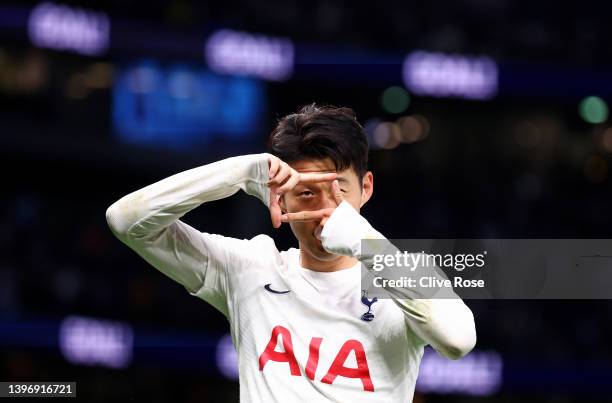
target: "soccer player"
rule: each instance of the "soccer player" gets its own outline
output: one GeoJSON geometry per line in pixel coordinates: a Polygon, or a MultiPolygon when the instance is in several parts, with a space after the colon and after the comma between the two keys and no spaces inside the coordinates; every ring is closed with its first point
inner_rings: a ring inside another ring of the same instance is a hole
{"type": "Polygon", "coordinates": [[[368,146],[366,137],[352,110],[347,108],[320,107],[313,104],[281,119],[270,136],[270,153],[233,157],[179,173],[127,195],[110,206],[106,214],[109,225],[115,235],[157,269],[181,284],[193,295],[207,301],[227,317],[239,361],[240,399],[244,402],[411,402],[424,347],[428,344],[446,357],[458,360],[475,346],[476,337],[473,313],[460,299],[419,299],[415,298],[371,299],[361,293],[360,243],[363,238],[384,238],[358,213],[373,193],[373,174],[367,170],[368,146]],[[183,215],[202,204],[230,196],[240,190],[259,198],[269,209],[274,228],[288,221],[300,247],[279,252],[270,236],[260,235],[244,240],[199,231],[180,220],[183,215]]]}

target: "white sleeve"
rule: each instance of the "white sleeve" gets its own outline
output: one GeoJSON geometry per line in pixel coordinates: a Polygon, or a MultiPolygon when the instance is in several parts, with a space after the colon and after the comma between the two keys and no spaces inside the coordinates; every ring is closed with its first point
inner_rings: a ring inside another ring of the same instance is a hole
{"type": "MultiPolygon", "coordinates": [[[[410,289],[399,290],[395,288],[392,290],[384,289],[404,313],[410,327],[425,343],[429,344],[441,354],[452,359],[458,359],[471,351],[476,343],[476,334],[474,318],[472,312],[458,296],[432,299],[423,299],[415,298],[410,289]]],[[[330,252],[358,258],[368,269],[372,270],[373,257],[362,254],[361,245],[362,239],[385,239],[383,235],[374,229],[365,218],[360,215],[348,202],[343,201],[334,211],[326,223],[321,233],[321,238],[324,248],[330,252]]]]}
{"type": "Polygon", "coordinates": [[[203,203],[227,197],[241,189],[247,193],[256,196],[265,204],[269,204],[268,173],[269,154],[264,153],[229,158],[179,173],[124,196],[109,207],[106,212],[107,221],[113,233],[123,242],[161,272],[186,287],[188,291],[201,297],[227,315],[227,299],[228,287],[226,270],[241,259],[235,259],[235,251],[246,250],[250,241],[237,239],[200,232],[178,219],[203,203]]]}

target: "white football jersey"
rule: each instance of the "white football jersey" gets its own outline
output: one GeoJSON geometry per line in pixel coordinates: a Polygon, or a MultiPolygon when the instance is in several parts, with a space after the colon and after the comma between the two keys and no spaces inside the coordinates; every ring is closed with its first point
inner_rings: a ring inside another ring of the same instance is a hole
{"type": "MultiPolygon", "coordinates": [[[[317,272],[301,267],[298,248],[279,252],[270,236],[260,235],[250,240],[242,240],[199,231],[181,221],[180,217],[202,203],[226,197],[241,189],[268,204],[268,153],[231,158],[182,172],[127,195],[108,208],[107,220],[115,235],[159,270],[185,286],[189,292],[213,305],[228,318],[232,337],[239,359],[240,398],[244,402],[380,402],[411,402],[424,346],[430,344],[441,353],[452,358],[459,358],[473,348],[475,341],[474,321],[471,311],[460,299],[423,300],[369,298],[361,289],[361,264],[334,272],[317,272]]],[[[358,244],[367,233],[381,237],[348,203],[343,202],[330,217],[321,235],[323,246],[330,251],[357,256],[358,244]]]]}

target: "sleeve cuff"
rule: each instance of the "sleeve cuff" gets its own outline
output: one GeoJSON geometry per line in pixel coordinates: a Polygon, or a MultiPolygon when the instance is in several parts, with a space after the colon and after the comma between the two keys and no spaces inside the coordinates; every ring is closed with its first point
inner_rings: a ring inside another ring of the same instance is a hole
{"type": "Polygon", "coordinates": [[[361,216],[347,201],[343,201],[334,211],[326,223],[321,233],[321,239],[323,247],[329,252],[332,253],[360,258],[361,254],[361,243],[362,239],[379,239],[383,236],[375,230],[364,217],[361,216]]]}
{"type": "Polygon", "coordinates": [[[256,197],[262,201],[269,208],[270,190],[267,184],[269,180],[269,153],[262,153],[244,156],[249,159],[249,170],[244,177],[244,185],[241,186],[246,193],[256,197]]]}

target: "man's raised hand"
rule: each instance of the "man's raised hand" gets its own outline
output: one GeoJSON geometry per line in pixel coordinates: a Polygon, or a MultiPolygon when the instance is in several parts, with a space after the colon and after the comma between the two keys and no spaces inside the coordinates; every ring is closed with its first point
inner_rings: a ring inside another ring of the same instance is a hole
{"type": "Polygon", "coordinates": [[[300,173],[292,168],[286,163],[275,156],[270,155],[269,162],[269,180],[268,185],[270,189],[270,199],[269,208],[272,224],[274,228],[280,227],[282,222],[281,220],[282,212],[279,203],[280,196],[293,188],[299,183],[311,183],[328,181],[332,181],[337,177],[337,173],[333,172],[329,173],[313,172],[300,173]]]}
{"type": "Polygon", "coordinates": [[[338,180],[334,179],[331,185],[331,190],[336,206],[333,207],[316,210],[282,214],[280,218],[281,222],[289,222],[312,221],[320,221],[315,231],[315,236],[319,239],[324,226],[336,207],[340,205],[344,199],[338,180]]]}

